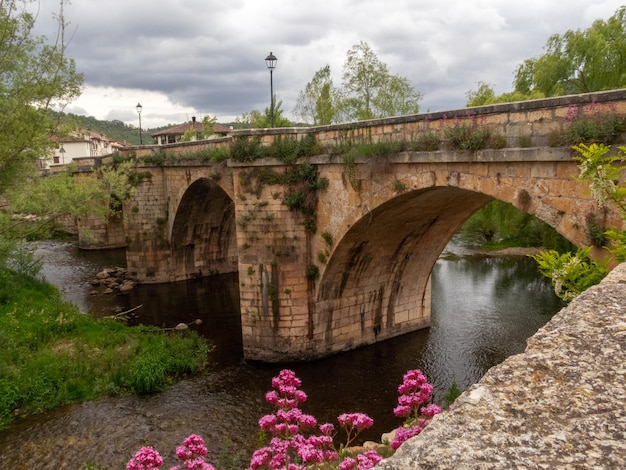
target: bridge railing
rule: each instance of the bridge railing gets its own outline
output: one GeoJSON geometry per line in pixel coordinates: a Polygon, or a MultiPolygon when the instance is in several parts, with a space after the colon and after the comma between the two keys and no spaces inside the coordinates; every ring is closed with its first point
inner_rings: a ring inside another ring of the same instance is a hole
{"type": "MultiPolygon", "coordinates": [[[[307,136],[314,136],[317,143],[329,154],[333,148],[352,144],[390,142],[403,142],[410,144],[408,150],[476,150],[482,148],[553,147],[571,145],[567,138],[567,131],[574,121],[591,120],[610,115],[623,119],[626,114],[626,89],[608,91],[475,107],[313,127],[232,130],[228,136],[223,138],[169,144],[126,147],[120,154],[144,158],[159,154],[179,158],[191,158],[202,151],[217,148],[231,147],[237,139],[255,140],[262,146],[271,146],[278,138],[300,140],[307,136]]],[[[616,142],[626,142],[623,133],[616,138],[616,142]]]]}

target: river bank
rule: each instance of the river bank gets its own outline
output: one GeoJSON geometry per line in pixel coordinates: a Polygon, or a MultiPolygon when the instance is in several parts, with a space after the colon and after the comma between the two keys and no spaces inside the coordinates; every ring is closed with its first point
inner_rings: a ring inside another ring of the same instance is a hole
{"type": "Polygon", "coordinates": [[[92,400],[105,396],[155,392],[186,376],[194,374],[206,367],[208,343],[197,334],[179,335],[164,335],[154,327],[144,326],[132,329],[116,321],[97,319],[80,313],[75,306],[62,299],[55,287],[36,279],[0,268],[0,331],[2,338],[0,345],[0,429],[9,425],[13,419],[42,412],[75,402],[92,400]]]}

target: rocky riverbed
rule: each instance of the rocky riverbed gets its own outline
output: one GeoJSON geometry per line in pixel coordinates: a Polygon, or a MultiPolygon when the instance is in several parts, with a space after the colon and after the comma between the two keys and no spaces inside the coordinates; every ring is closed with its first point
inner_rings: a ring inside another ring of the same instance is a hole
{"type": "Polygon", "coordinates": [[[91,293],[92,295],[101,294],[110,294],[127,292],[135,288],[137,282],[127,277],[128,273],[126,269],[121,267],[105,268],[96,274],[94,278],[90,280],[90,284],[95,288],[91,293]]]}

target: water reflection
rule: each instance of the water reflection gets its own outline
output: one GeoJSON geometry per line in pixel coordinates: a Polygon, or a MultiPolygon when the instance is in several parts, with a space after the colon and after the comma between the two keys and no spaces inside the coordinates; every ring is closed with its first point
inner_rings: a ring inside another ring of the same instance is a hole
{"type": "MultiPolygon", "coordinates": [[[[47,258],[49,280],[65,285],[66,296],[78,298],[85,308],[102,315],[142,305],[138,320],[168,327],[202,318],[201,332],[217,344],[212,358],[216,365],[203,376],[182,382],[162,393],[146,396],[104,400],[67,407],[42,416],[27,418],[0,435],[0,468],[76,469],[89,460],[112,470],[122,468],[133,452],[146,443],[152,444],[168,457],[165,467],[175,464],[173,450],[189,432],[199,433],[207,439],[210,455],[217,456],[228,439],[249,455],[255,446],[258,418],[271,411],[263,399],[281,365],[252,365],[242,362],[237,276],[224,276],[185,283],[142,286],[129,294],[113,296],[89,295],[92,288],[85,281],[104,265],[119,264],[115,253],[76,252],[71,244],[41,247],[47,258]],[[107,258],[92,261],[91,256],[107,258]]],[[[458,256],[453,253],[440,259],[433,270],[432,289],[432,328],[318,361],[290,366],[302,380],[309,399],[303,406],[304,411],[314,415],[321,421],[334,421],[341,412],[362,411],[375,418],[375,427],[363,437],[373,440],[401,423],[391,412],[397,401],[397,389],[405,370],[420,367],[435,386],[435,399],[439,401],[453,382],[462,390],[476,382],[488,369],[508,356],[524,351],[526,340],[562,306],[549,284],[538,272],[532,260],[522,257],[498,257],[458,256]]]]}

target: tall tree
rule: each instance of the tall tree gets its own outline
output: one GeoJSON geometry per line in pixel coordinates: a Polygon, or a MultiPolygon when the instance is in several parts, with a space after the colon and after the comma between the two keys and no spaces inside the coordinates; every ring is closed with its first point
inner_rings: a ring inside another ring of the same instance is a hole
{"type": "Polygon", "coordinates": [[[65,29],[66,25],[62,9],[67,0],[60,0],[60,12],[57,16],[58,24],[57,36],[50,42],[44,37],[37,37],[32,34],[36,18],[28,10],[28,0],[0,0],[0,137],[0,196],[8,186],[17,184],[17,179],[25,174],[26,170],[35,168],[36,159],[47,157],[54,144],[51,139],[52,130],[56,126],[51,111],[52,107],[62,107],[80,95],[83,76],[76,72],[74,61],[66,56],[65,29]]]}
{"type": "Polygon", "coordinates": [[[334,87],[329,64],[316,71],[312,79],[299,94],[296,105],[295,112],[304,122],[311,123],[315,125],[325,125],[333,123],[337,111],[338,90],[334,87]]]}
{"type": "Polygon", "coordinates": [[[344,65],[342,82],[343,88],[343,111],[349,119],[365,120],[377,117],[373,109],[373,100],[378,93],[385,85],[389,76],[388,66],[380,61],[368,44],[362,41],[348,51],[344,65]]]}
{"type": "Polygon", "coordinates": [[[396,75],[389,76],[386,84],[383,88],[379,90],[373,101],[375,108],[379,110],[380,117],[411,114],[419,112],[419,102],[422,98],[421,94],[413,90],[407,78],[396,75]]]}
{"type": "Polygon", "coordinates": [[[539,57],[527,59],[517,69],[514,82],[515,90],[525,94],[537,91],[546,96],[556,96],[620,88],[626,86],[626,6],[622,6],[606,21],[599,19],[593,22],[592,26],[585,30],[569,30],[562,35],[554,34],[547,40],[546,53],[539,57]]]}
{"type": "Polygon", "coordinates": [[[318,70],[313,78],[299,94],[296,111],[305,121],[320,125],[341,121],[372,119],[419,112],[419,105],[422,95],[412,88],[408,79],[399,75],[391,75],[387,65],[381,62],[368,44],[362,41],[348,51],[344,65],[341,88],[336,89],[333,84],[329,64],[318,70]]]}
{"type": "Polygon", "coordinates": [[[420,110],[418,104],[422,97],[420,93],[413,90],[407,78],[397,75],[391,75],[386,64],[382,63],[367,43],[362,41],[348,51],[343,70],[342,87],[341,113],[346,120],[362,120],[393,116],[403,114],[416,113],[420,110]]]}
{"type": "MultiPolygon", "coordinates": [[[[27,177],[36,171],[38,160],[49,156],[54,144],[51,135],[58,130],[51,108],[56,107],[63,108],[68,102],[79,96],[83,76],[76,72],[74,61],[66,56],[65,29],[66,25],[62,9],[67,0],[60,0],[60,11],[57,16],[58,26],[56,38],[50,42],[44,37],[37,37],[32,34],[36,17],[28,11],[29,0],[0,0],[0,201],[13,210],[16,206],[15,200],[11,200],[11,194],[18,195],[25,190],[27,177]]],[[[26,235],[24,230],[29,228],[22,219],[12,217],[6,209],[0,212],[0,266],[5,266],[20,258],[19,240],[26,235]]]]}

